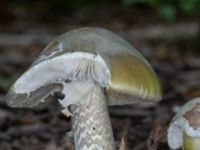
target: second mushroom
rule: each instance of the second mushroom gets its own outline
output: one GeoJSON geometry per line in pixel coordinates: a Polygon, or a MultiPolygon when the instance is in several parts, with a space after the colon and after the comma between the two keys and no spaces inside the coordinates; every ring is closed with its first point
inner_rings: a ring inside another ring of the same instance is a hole
{"type": "Polygon", "coordinates": [[[196,98],[194,99],[189,101],[180,108],[180,109],[175,116],[170,124],[168,131],[168,144],[171,150],[172,149],[178,149],[182,148],[184,150],[199,150],[200,148],[200,103],[200,98],[196,98]]]}
{"type": "Polygon", "coordinates": [[[65,95],[64,99],[60,100],[59,101],[63,108],[62,112],[67,116],[72,116],[72,131],[74,136],[75,150],[115,150],[115,144],[109,116],[107,106],[114,105],[118,105],[131,104],[143,101],[152,101],[156,102],[160,100],[161,94],[160,84],[158,79],[152,68],[144,57],[126,41],[111,32],[104,29],[88,27],[70,31],[58,37],[46,47],[32,65],[13,85],[8,93],[7,98],[8,105],[12,107],[32,107],[44,101],[45,98],[57,91],[61,92],[65,95]]]}

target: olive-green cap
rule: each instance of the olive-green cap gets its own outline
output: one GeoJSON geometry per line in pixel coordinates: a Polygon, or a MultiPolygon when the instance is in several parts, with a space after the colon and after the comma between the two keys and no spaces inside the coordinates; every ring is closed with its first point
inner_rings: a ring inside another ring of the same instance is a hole
{"type": "Polygon", "coordinates": [[[194,138],[185,134],[184,137],[183,142],[184,140],[184,146],[183,144],[184,150],[199,150],[200,148],[200,138],[195,138],[194,136],[194,138]]]}
{"type": "Polygon", "coordinates": [[[41,53],[32,65],[12,86],[8,94],[7,103],[13,107],[31,107],[38,104],[40,100],[48,96],[49,94],[62,89],[60,82],[62,81],[66,81],[70,82],[76,80],[91,80],[102,87],[108,100],[109,105],[131,104],[142,100],[158,102],[161,98],[161,88],[159,80],[152,68],[145,58],[133,47],[128,42],[111,32],[102,28],[90,27],[86,27],[73,30],[63,34],[52,41],[41,53]],[[50,91],[45,89],[50,86],[51,86],[50,91]]]}

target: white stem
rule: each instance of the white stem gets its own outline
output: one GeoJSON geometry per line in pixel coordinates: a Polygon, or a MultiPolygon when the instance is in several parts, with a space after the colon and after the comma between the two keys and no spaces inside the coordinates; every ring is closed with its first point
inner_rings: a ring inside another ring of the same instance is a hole
{"type": "Polygon", "coordinates": [[[74,135],[75,149],[78,150],[115,150],[115,146],[114,141],[112,129],[108,112],[106,100],[105,100],[104,96],[100,87],[95,87],[91,96],[90,101],[88,104],[73,105],[70,109],[72,114],[73,114],[72,119],[73,131],[74,135]]]}

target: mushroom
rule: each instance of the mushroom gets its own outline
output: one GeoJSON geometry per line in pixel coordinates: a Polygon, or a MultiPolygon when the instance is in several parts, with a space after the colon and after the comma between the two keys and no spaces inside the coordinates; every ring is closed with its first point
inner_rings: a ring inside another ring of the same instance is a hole
{"type": "Polygon", "coordinates": [[[200,98],[196,98],[188,102],[184,105],[182,107],[175,116],[170,124],[168,131],[168,144],[171,149],[177,149],[181,148],[185,150],[199,150],[200,148],[200,98]]]}
{"type": "Polygon", "coordinates": [[[132,104],[138,102],[156,102],[160,100],[161,94],[160,84],[158,79],[152,68],[145,58],[134,48],[127,42],[111,32],[104,29],[92,27],[86,27],[84,28],[76,29],[61,35],[51,42],[41,53],[32,65],[12,86],[7,96],[7,102],[10,107],[31,107],[35,106],[41,102],[50,94],[61,91],[65,95],[64,99],[60,100],[59,101],[63,108],[62,112],[67,116],[71,116],[72,120],[72,131],[74,138],[75,146],[76,150],[114,150],[115,148],[114,139],[107,107],[111,105],[117,105],[132,104]]]}

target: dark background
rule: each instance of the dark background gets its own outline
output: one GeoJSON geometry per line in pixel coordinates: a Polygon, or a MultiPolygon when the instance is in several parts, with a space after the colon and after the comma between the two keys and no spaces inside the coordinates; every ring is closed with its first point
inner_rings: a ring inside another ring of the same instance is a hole
{"type": "Polygon", "coordinates": [[[166,141],[166,130],[170,121],[181,105],[193,98],[200,96],[200,32],[199,28],[200,20],[199,12],[200,8],[200,0],[99,0],[93,1],[85,0],[62,0],[58,1],[54,0],[45,1],[27,0],[1,0],[0,3],[0,150],[68,150],[72,149],[72,140],[64,134],[70,130],[70,119],[68,119],[60,112],[61,108],[57,101],[53,97],[49,97],[48,102],[32,109],[13,109],[6,106],[5,101],[5,95],[11,85],[30,65],[44,47],[58,35],[75,28],[86,26],[97,26],[106,28],[125,38],[139,50],[149,61],[155,70],[159,77],[163,87],[163,97],[162,102],[155,106],[143,106],[133,105],[129,106],[113,107],[109,109],[113,128],[116,141],[120,141],[124,130],[128,133],[128,138],[127,142],[130,150],[169,150],[166,141]]]}

